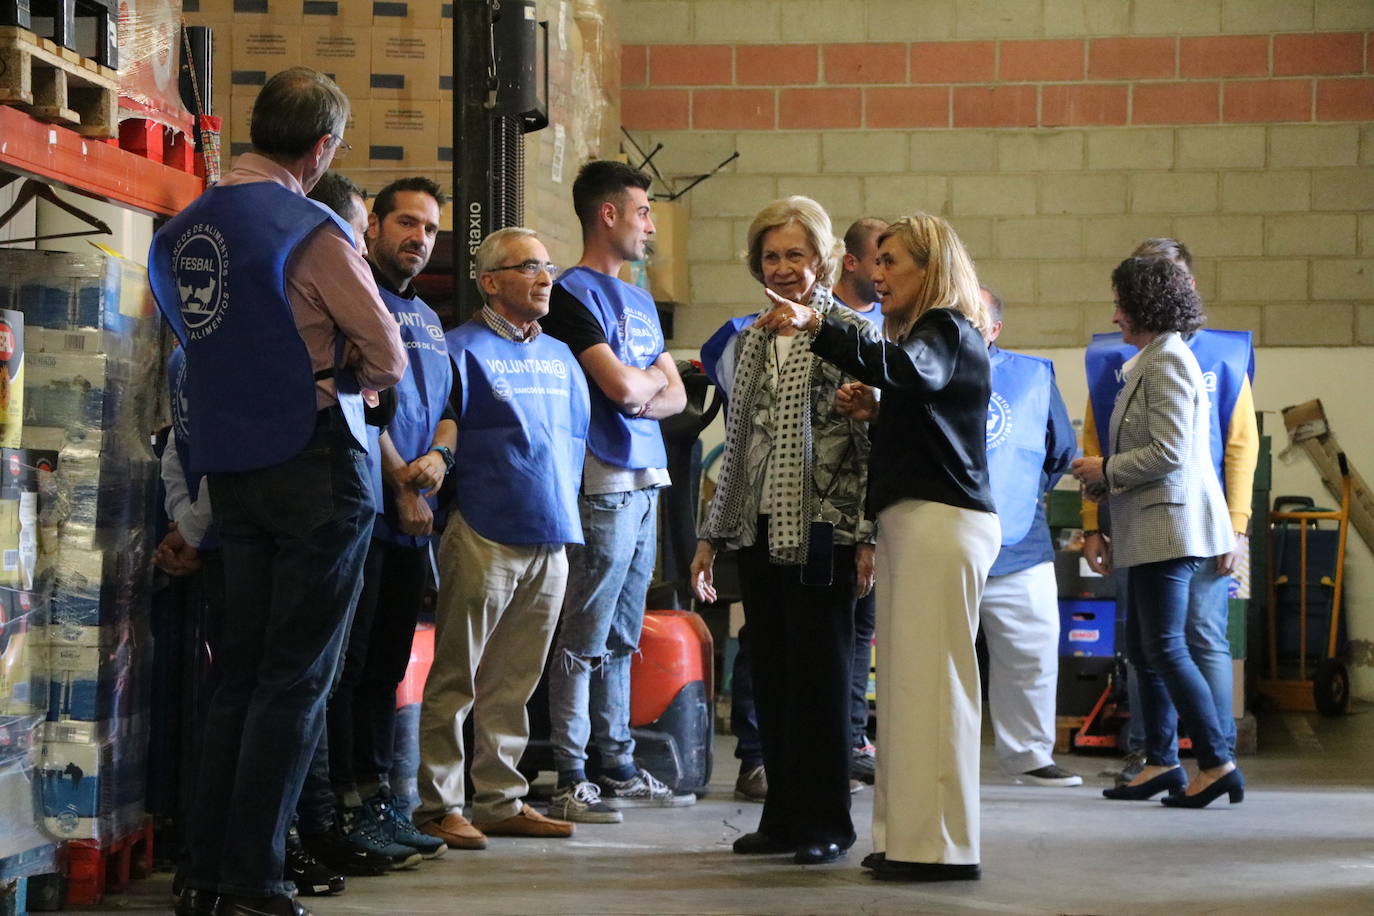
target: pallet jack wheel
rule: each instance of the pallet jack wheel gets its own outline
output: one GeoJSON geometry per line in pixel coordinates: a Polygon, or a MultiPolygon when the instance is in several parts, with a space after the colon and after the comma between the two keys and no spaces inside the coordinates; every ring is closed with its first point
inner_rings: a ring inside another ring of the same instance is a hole
{"type": "Polygon", "coordinates": [[[1339,660],[1333,658],[1322,660],[1314,675],[1313,682],[1314,702],[1318,711],[1325,716],[1339,716],[1347,713],[1350,697],[1349,675],[1345,665],[1339,660]]]}

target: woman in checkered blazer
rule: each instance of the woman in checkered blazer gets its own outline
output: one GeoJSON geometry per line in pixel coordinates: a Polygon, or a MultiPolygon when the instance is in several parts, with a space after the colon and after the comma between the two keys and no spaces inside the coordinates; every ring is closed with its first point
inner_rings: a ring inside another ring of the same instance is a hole
{"type": "Polygon", "coordinates": [[[1141,710],[1147,734],[1147,763],[1141,774],[1125,786],[1103,790],[1108,799],[1142,800],[1166,791],[1165,806],[1200,808],[1226,793],[1233,804],[1243,799],[1244,783],[1219,722],[1210,688],[1190,656],[1184,633],[1190,579],[1203,560],[1232,551],[1233,538],[1226,504],[1211,463],[1207,391],[1198,362],[1180,335],[1203,324],[1201,304],[1185,270],[1167,259],[1135,257],[1122,262],[1111,275],[1117,306],[1113,318],[1126,342],[1141,349],[1125,366],[1126,378],[1110,419],[1110,456],[1077,458],[1072,469],[1090,499],[1109,502],[1113,522],[1112,565],[1126,570],[1129,591],[1127,652],[1141,676],[1141,710]],[[1168,703],[1172,702],[1192,739],[1200,771],[1189,779],[1179,764],[1168,703]]]}

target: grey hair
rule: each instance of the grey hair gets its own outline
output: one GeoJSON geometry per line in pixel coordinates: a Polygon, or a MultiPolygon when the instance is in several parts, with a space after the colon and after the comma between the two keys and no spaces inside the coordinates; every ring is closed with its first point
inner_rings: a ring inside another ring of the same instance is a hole
{"type": "Polygon", "coordinates": [[[487,294],[480,284],[480,276],[501,266],[500,261],[505,257],[508,244],[518,238],[538,238],[538,234],[533,230],[525,227],[506,227],[494,231],[484,238],[474,255],[474,260],[478,281],[478,289],[484,303],[487,301],[487,294]]]}
{"type": "Polygon", "coordinates": [[[349,99],[326,74],[306,67],[295,67],[279,72],[268,79],[256,98],[251,112],[250,135],[255,151],[271,156],[300,157],[308,153],[319,139],[327,134],[341,140],[350,111],[349,99]]]}

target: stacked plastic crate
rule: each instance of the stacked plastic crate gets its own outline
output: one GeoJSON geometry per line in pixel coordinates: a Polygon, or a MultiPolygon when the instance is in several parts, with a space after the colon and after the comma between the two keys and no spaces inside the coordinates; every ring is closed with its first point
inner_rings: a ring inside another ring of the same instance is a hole
{"type": "Polygon", "coordinates": [[[42,828],[50,836],[97,850],[115,845],[143,828],[148,717],[150,523],[156,491],[156,464],[148,441],[158,377],[157,326],[143,267],[93,248],[88,254],[0,250],[0,306],[23,312],[25,329],[24,421],[19,465],[29,470],[37,495],[37,550],[26,636],[46,672],[47,698],[39,771],[42,828]]]}

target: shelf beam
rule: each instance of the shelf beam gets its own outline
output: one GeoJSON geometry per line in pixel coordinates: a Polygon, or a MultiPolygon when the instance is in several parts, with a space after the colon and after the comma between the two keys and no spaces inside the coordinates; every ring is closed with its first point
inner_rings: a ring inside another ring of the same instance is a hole
{"type": "Polygon", "coordinates": [[[38,121],[19,109],[0,105],[0,168],[53,182],[79,192],[155,215],[169,216],[179,212],[204,190],[202,180],[196,176],[167,167],[102,141],[84,137],[64,127],[38,121]]]}

